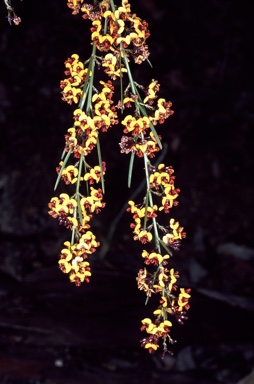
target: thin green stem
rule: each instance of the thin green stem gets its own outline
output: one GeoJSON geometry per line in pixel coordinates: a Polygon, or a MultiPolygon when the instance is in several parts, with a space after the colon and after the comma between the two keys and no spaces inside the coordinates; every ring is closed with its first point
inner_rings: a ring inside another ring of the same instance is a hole
{"type": "MultiPolygon", "coordinates": [[[[123,78],[121,69],[122,67],[122,62],[121,53],[119,56],[120,75],[120,95],[121,105],[123,105],[123,78]]],[[[123,114],[123,109],[121,110],[122,112],[123,114]]]]}
{"type": "Polygon", "coordinates": [[[88,94],[86,108],[86,114],[88,114],[92,109],[92,94],[93,90],[94,72],[94,61],[92,61],[91,68],[91,76],[89,80],[88,94]]]}
{"type": "Polygon", "coordinates": [[[161,239],[159,239],[160,244],[170,256],[172,256],[172,252],[171,251],[161,239]]]}
{"type": "Polygon", "coordinates": [[[132,175],[134,162],[135,158],[135,154],[133,152],[130,157],[130,160],[128,174],[128,188],[132,187],[131,186],[132,175]]]}
{"type": "Polygon", "coordinates": [[[101,175],[101,179],[102,191],[104,195],[105,193],[105,185],[103,173],[102,158],[101,153],[100,142],[98,137],[97,144],[97,151],[99,164],[100,168],[101,175]]]}
{"type": "Polygon", "coordinates": [[[84,161],[84,155],[81,155],[79,162],[78,177],[77,176],[76,191],[76,197],[78,208],[78,215],[80,223],[82,224],[82,212],[80,204],[80,193],[79,193],[81,177],[82,170],[82,166],[84,161]]]}
{"type": "MultiPolygon", "coordinates": [[[[149,170],[148,168],[150,163],[146,154],[145,152],[144,157],[144,161],[146,180],[147,188],[147,192],[149,200],[150,207],[153,207],[154,203],[153,204],[153,199],[151,191],[150,184],[149,170]]],[[[156,220],[153,216],[153,219],[152,217],[155,240],[156,248],[157,248],[159,252],[161,252],[158,229],[156,220]]],[[[143,136],[143,134],[141,135],[143,136]]],[[[143,137],[141,138],[143,139],[143,137]]]]}
{"type": "MultiPolygon", "coordinates": [[[[72,245],[74,244],[75,238],[76,226],[73,226],[72,229],[71,244],[72,245]]],[[[73,217],[76,218],[77,216],[77,209],[76,207],[74,208],[73,217]]]]}
{"type": "Polygon", "coordinates": [[[124,48],[123,49],[122,44],[120,44],[120,52],[123,52],[123,56],[125,65],[127,70],[128,77],[130,82],[131,89],[133,94],[137,94],[136,91],[135,83],[134,82],[131,71],[126,54],[124,48]]]}
{"type": "Polygon", "coordinates": [[[110,3],[112,11],[115,12],[115,5],[113,0],[110,0],[110,3]]]}
{"type": "Polygon", "coordinates": [[[148,189],[146,194],[145,201],[145,211],[144,222],[143,226],[144,230],[146,230],[147,224],[147,214],[149,199],[149,194],[148,189]]]}
{"type": "Polygon", "coordinates": [[[69,158],[72,152],[70,149],[67,153],[67,154],[64,160],[59,173],[54,187],[54,190],[56,190],[62,175],[62,173],[69,158]]]}
{"type": "Polygon", "coordinates": [[[13,7],[11,7],[10,2],[8,0],[4,0],[4,2],[8,11],[13,11],[13,7]]]}
{"type": "Polygon", "coordinates": [[[87,74],[85,82],[83,88],[83,90],[79,104],[79,108],[82,109],[83,109],[89,89],[92,88],[93,84],[91,81],[90,74],[92,71],[92,82],[93,80],[94,69],[94,65],[96,54],[96,45],[93,45],[92,52],[89,61],[87,74]]]}

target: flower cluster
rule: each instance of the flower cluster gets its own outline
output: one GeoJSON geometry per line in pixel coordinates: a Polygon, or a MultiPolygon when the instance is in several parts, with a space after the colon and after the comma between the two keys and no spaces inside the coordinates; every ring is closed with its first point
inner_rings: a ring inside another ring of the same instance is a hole
{"type": "Polygon", "coordinates": [[[72,56],[65,61],[65,69],[66,67],[65,75],[68,77],[60,82],[60,87],[62,90],[62,100],[66,102],[71,105],[73,102],[77,104],[82,94],[82,87],[85,82],[88,70],[88,68],[84,68],[84,64],[79,60],[79,56],[77,54],[73,54],[72,56]]]}
{"type": "Polygon", "coordinates": [[[137,112],[133,115],[129,113],[121,122],[124,127],[123,132],[130,135],[129,136],[123,135],[120,143],[121,153],[131,153],[136,155],[139,157],[144,157],[144,153],[150,158],[154,157],[156,152],[160,151],[160,141],[161,137],[157,135],[154,126],[164,123],[165,120],[174,113],[171,109],[172,103],[162,98],[158,99],[155,106],[155,101],[157,97],[157,93],[160,86],[156,80],[152,80],[147,88],[140,87],[144,93],[144,97],[142,100],[139,94],[136,85],[134,84],[130,92],[128,89],[125,93],[125,98],[123,102],[122,108],[126,107],[130,108],[134,104],[137,112]],[[148,108],[144,110],[144,104],[148,108]]]}
{"type": "Polygon", "coordinates": [[[144,163],[144,175],[146,182],[146,192],[142,203],[129,202],[128,212],[132,215],[131,227],[134,240],[142,243],[142,258],[146,267],[139,270],[137,278],[138,289],[144,291],[148,299],[154,294],[158,299],[158,304],[154,312],[154,320],[147,318],[142,320],[141,330],[146,332],[148,336],[141,340],[141,345],[150,352],[158,349],[162,340],[164,355],[168,350],[168,343],[174,342],[170,335],[172,323],[168,318],[173,317],[181,324],[186,318],[186,312],[189,307],[190,289],[180,288],[176,284],[179,277],[179,273],[169,266],[172,250],[179,250],[181,240],[186,236],[182,226],[172,216],[167,221],[168,225],[161,225],[165,220],[161,217],[171,213],[172,208],[178,204],[177,200],[180,190],[175,187],[175,178],[173,168],[164,164],[154,165],[150,162],[162,148],[161,137],[155,129],[173,114],[171,102],[159,97],[160,84],[154,78],[146,87],[134,81],[130,65],[133,60],[135,65],[148,61],[149,53],[147,39],[150,34],[147,23],[132,12],[128,0],[122,0],[121,6],[116,7],[113,0],[102,0],[89,5],[82,0],[67,0],[67,5],[74,14],[83,13],[82,17],[91,21],[91,38],[92,52],[90,58],[83,62],[76,53],[65,61],[65,79],[60,82],[62,100],[71,105],[76,104],[73,114],[73,124],[65,133],[65,145],[62,158],[57,169],[57,176],[56,188],[61,180],[70,188],[74,189],[72,194],[62,193],[57,197],[52,197],[49,203],[49,214],[65,227],[72,232],[71,241],[66,241],[60,254],[59,267],[62,272],[68,274],[71,282],[79,286],[83,282],[89,282],[91,271],[89,259],[100,245],[91,229],[93,215],[98,213],[106,205],[103,201],[106,164],[102,160],[100,145],[100,135],[121,122],[123,135],[119,144],[121,153],[130,155],[130,164],[127,185],[131,186],[134,156],[141,158],[144,163]],[[90,165],[90,155],[96,148],[98,161],[95,165],[90,165]],[[106,75],[107,81],[95,78],[101,67],[106,75]],[[120,97],[115,101],[115,88],[120,90],[120,97]]]}
{"type": "Polygon", "coordinates": [[[74,243],[73,245],[68,241],[64,243],[66,248],[62,249],[60,256],[59,265],[61,271],[65,273],[69,273],[70,281],[75,283],[79,287],[83,281],[89,282],[89,277],[91,276],[90,267],[90,263],[86,260],[90,254],[94,253],[99,244],[96,240],[95,236],[91,231],[87,231],[86,233],[81,236],[78,243],[74,243]]]}
{"type": "MultiPolygon", "coordinates": [[[[90,187],[90,195],[86,196],[77,196],[76,194],[72,197],[65,193],[61,193],[59,197],[53,197],[50,201],[48,205],[50,209],[49,214],[58,220],[59,224],[64,226],[72,231],[72,242],[65,242],[64,244],[68,250],[64,249],[62,250],[60,255],[59,266],[62,272],[70,274],[69,275],[70,280],[78,286],[84,281],[89,282],[88,276],[91,276],[89,264],[85,259],[91,254],[95,252],[96,248],[100,245],[96,240],[95,235],[91,232],[89,223],[94,213],[98,213],[106,204],[102,201],[103,196],[101,188],[97,189],[90,187]]],[[[90,173],[88,171],[83,178],[85,179],[90,177],[90,173]]],[[[93,176],[98,177],[96,174],[93,176]]]]}
{"type": "Polygon", "coordinates": [[[170,327],[172,327],[172,322],[168,320],[169,316],[174,317],[181,325],[186,318],[186,312],[189,308],[190,289],[180,288],[180,292],[176,293],[178,290],[176,283],[179,276],[178,272],[172,268],[169,270],[166,266],[168,263],[169,255],[162,255],[155,252],[147,253],[143,251],[142,255],[145,259],[145,264],[152,264],[156,267],[156,271],[153,273],[148,272],[146,268],[140,270],[137,277],[138,287],[141,290],[145,291],[148,298],[153,294],[160,294],[159,304],[157,308],[153,313],[155,317],[153,321],[149,318],[142,319],[141,331],[145,331],[149,335],[141,340],[141,346],[151,352],[158,349],[160,338],[163,342],[163,357],[167,351],[168,353],[168,342],[172,344],[175,342],[170,335],[170,327]],[[167,328],[163,328],[165,324],[167,328]]]}
{"type": "Polygon", "coordinates": [[[98,4],[95,5],[85,4],[81,7],[81,11],[85,13],[83,17],[92,20],[91,37],[92,43],[96,45],[97,49],[102,52],[111,52],[103,58],[103,65],[105,67],[105,72],[111,76],[113,73],[113,78],[121,75],[123,63],[121,63],[122,53],[122,48],[128,51],[128,55],[132,56],[135,62],[139,64],[148,58],[149,53],[146,41],[150,34],[147,22],[141,19],[135,14],[131,13],[130,5],[127,0],[122,0],[122,5],[116,9],[112,2],[106,1],[102,1],[98,4]]]}
{"type": "Polygon", "coordinates": [[[67,151],[72,150],[74,157],[78,158],[82,155],[86,156],[91,153],[95,146],[97,145],[98,141],[99,130],[105,132],[113,125],[118,123],[117,115],[112,99],[114,88],[109,80],[107,83],[101,81],[103,88],[101,92],[94,94],[91,100],[91,107],[92,113],[88,114],[79,108],[75,110],[73,115],[74,119],[74,126],[68,129],[66,136],[65,134],[66,143],[65,150],[67,151]]]}
{"type": "Polygon", "coordinates": [[[80,12],[81,5],[83,2],[83,0],[67,0],[67,5],[71,10],[72,8],[72,14],[75,15],[80,12]]]}
{"type": "Polygon", "coordinates": [[[126,209],[132,214],[133,220],[130,226],[133,230],[134,240],[138,240],[143,244],[149,243],[151,250],[143,250],[142,255],[146,267],[140,270],[137,277],[138,288],[146,293],[148,299],[153,294],[158,294],[160,297],[158,301],[158,307],[153,313],[155,317],[154,322],[149,318],[142,320],[142,325],[141,330],[145,330],[148,336],[141,340],[141,345],[150,352],[159,348],[159,340],[162,339],[163,345],[163,355],[168,351],[167,342],[172,343],[174,342],[169,333],[172,325],[172,323],[168,320],[169,316],[174,316],[180,324],[186,319],[186,310],[190,308],[188,302],[190,295],[190,290],[182,288],[179,291],[176,284],[179,274],[173,269],[168,268],[169,261],[172,256],[172,249],[178,250],[180,246],[180,242],[186,235],[179,223],[172,218],[170,218],[168,227],[161,225],[158,220],[160,215],[164,213],[168,214],[171,208],[179,203],[176,200],[180,191],[174,184],[175,179],[173,168],[160,164],[156,167],[152,166],[148,160],[148,176],[147,180],[148,188],[143,204],[139,205],[129,200],[129,208],[126,209]],[[157,205],[152,202],[155,198],[159,201],[157,205]],[[155,270],[150,272],[147,268],[152,268],[155,270]],[[166,250],[166,255],[162,252],[166,250]],[[154,243],[153,247],[150,246],[154,243]]]}
{"type": "Polygon", "coordinates": [[[132,81],[131,91],[127,91],[122,105],[128,104],[128,109],[134,104],[136,109],[134,114],[128,114],[121,122],[124,127],[123,132],[130,136],[123,136],[120,143],[121,152],[143,157],[146,181],[146,194],[141,204],[137,204],[133,201],[129,201],[128,211],[132,214],[133,219],[130,225],[133,231],[134,239],[149,247],[149,251],[143,250],[142,255],[145,265],[149,266],[139,271],[137,278],[138,288],[145,291],[148,300],[154,294],[160,295],[158,308],[154,312],[154,322],[149,318],[143,319],[141,330],[145,330],[148,336],[141,340],[141,345],[150,352],[158,349],[160,340],[162,340],[163,348],[163,356],[168,350],[168,343],[174,342],[169,333],[172,325],[168,318],[173,315],[181,324],[186,318],[186,311],[189,307],[188,300],[190,296],[190,289],[178,288],[176,282],[179,277],[179,273],[167,267],[169,260],[172,255],[172,250],[179,250],[180,242],[186,235],[178,221],[170,218],[167,226],[161,224],[159,220],[162,214],[169,214],[172,208],[178,204],[179,188],[175,188],[175,178],[173,168],[164,164],[152,165],[150,160],[160,148],[161,136],[158,136],[154,126],[164,123],[167,118],[171,116],[173,112],[171,109],[172,103],[157,97],[160,86],[156,80],[152,80],[147,88],[140,87],[145,94],[143,99],[138,91],[136,83],[132,81]],[[153,271],[147,270],[147,268],[156,269],[153,271]]]}
{"type": "MultiPolygon", "coordinates": [[[[167,341],[172,344],[176,343],[175,342],[170,335],[170,329],[172,326],[172,321],[167,320],[168,314],[175,316],[179,323],[183,324],[183,320],[187,319],[186,315],[185,317],[186,312],[189,308],[190,289],[180,288],[180,292],[177,299],[175,299],[175,296],[171,294],[166,294],[166,296],[161,296],[160,304],[157,310],[153,312],[155,316],[155,320],[153,321],[149,318],[142,319],[142,323],[141,330],[145,330],[148,335],[147,337],[141,340],[141,346],[148,350],[150,353],[158,349],[159,345],[159,340],[162,339],[163,341],[163,358],[165,355],[168,352],[167,341]],[[167,296],[174,297],[174,299],[168,299],[167,296]]],[[[177,279],[173,269],[171,269],[169,274],[173,274],[173,281],[177,279]]],[[[168,287],[173,284],[171,281],[168,285],[168,287]]],[[[161,272],[166,278],[167,275],[161,272]]],[[[176,289],[175,284],[172,288],[176,289]]],[[[159,284],[159,291],[161,287],[159,284]]],[[[160,282],[164,285],[163,281],[160,282]]],[[[167,290],[170,292],[170,289],[167,290]]]]}

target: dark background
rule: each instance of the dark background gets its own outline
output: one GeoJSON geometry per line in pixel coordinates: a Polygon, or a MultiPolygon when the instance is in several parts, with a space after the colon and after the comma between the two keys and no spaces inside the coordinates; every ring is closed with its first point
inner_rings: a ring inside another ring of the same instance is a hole
{"type": "MultiPolygon", "coordinates": [[[[254,310],[253,293],[254,277],[253,198],[253,105],[254,99],[253,76],[253,23],[254,1],[162,1],[146,0],[133,2],[132,11],[149,22],[151,36],[148,40],[152,70],[147,63],[133,67],[134,78],[145,86],[154,77],[161,83],[161,96],[172,101],[175,114],[158,130],[167,146],[162,161],[175,168],[176,186],[181,188],[180,203],[171,213],[185,227],[187,234],[180,251],[175,253],[171,264],[181,272],[180,286],[193,288],[188,322],[184,326],[174,325],[171,336],[179,341],[172,348],[174,356],[161,362],[159,354],[149,355],[138,346],[142,335],[139,330],[141,318],[150,316],[154,309],[153,302],[144,308],[144,293],[137,291],[135,277],[142,264],[139,244],[133,242],[127,213],[121,216],[114,233],[111,224],[132,193],[127,189],[128,157],[119,154],[120,129],[116,126],[102,138],[103,156],[107,163],[106,192],[107,207],[94,219],[94,227],[102,248],[91,260],[93,271],[91,283],[78,288],[70,284],[67,277],[59,271],[57,261],[63,242],[69,239],[69,234],[47,215],[47,203],[54,194],[55,170],[64,146],[64,134],[71,125],[73,108],[62,102],[59,90],[59,81],[64,78],[64,61],[73,53],[78,53],[83,61],[90,57],[89,32],[90,22],[72,14],[64,2],[13,0],[12,4],[23,22],[18,26],[9,26],[4,5],[0,3],[0,239],[0,383],[58,384],[101,383],[183,383],[236,383],[253,369],[254,361],[253,332],[254,310]]],[[[133,188],[138,188],[141,166],[137,162],[133,188]]],[[[57,193],[65,190],[62,185],[57,193]]]]}

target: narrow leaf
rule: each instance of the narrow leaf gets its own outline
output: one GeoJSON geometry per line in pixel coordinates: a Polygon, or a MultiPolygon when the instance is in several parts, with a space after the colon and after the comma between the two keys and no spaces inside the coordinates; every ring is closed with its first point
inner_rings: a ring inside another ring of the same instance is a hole
{"type": "Polygon", "coordinates": [[[105,194],[105,185],[103,173],[102,159],[100,145],[99,139],[98,137],[97,144],[97,150],[98,158],[101,174],[101,182],[103,194],[105,194]]]}
{"type": "Polygon", "coordinates": [[[134,162],[135,154],[132,153],[130,159],[129,167],[128,176],[128,188],[132,187],[131,186],[132,174],[133,170],[133,166],[134,162]]]}

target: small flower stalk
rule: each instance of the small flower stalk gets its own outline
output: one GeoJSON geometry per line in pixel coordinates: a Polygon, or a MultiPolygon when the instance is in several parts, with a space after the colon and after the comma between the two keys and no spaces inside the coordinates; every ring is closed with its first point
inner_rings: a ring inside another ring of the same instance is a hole
{"type": "Polygon", "coordinates": [[[162,148],[162,137],[157,131],[164,122],[173,114],[172,103],[159,96],[160,84],[153,78],[148,85],[143,85],[133,78],[131,65],[149,63],[149,52],[147,40],[150,34],[147,23],[132,12],[130,3],[126,0],[122,0],[121,5],[116,6],[113,0],[97,1],[93,4],[88,4],[81,0],[68,0],[67,5],[74,15],[81,13],[83,18],[91,21],[91,42],[92,50],[90,58],[84,61],[75,53],[65,61],[65,77],[60,83],[62,100],[74,107],[73,116],[73,125],[67,130],[63,155],[58,167],[56,188],[61,180],[71,191],[52,198],[49,203],[49,214],[65,227],[71,231],[71,240],[65,242],[60,254],[59,265],[61,271],[69,275],[69,279],[78,286],[85,282],[89,282],[91,275],[90,258],[100,245],[92,229],[92,219],[105,205],[104,201],[106,164],[102,159],[100,144],[100,135],[109,134],[114,125],[122,127],[123,134],[119,145],[121,153],[131,156],[128,177],[128,186],[131,187],[134,162],[135,157],[143,161],[146,186],[142,201],[129,201],[127,210],[132,217],[130,226],[133,232],[133,239],[140,242],[143,248],[140,254],[145,266],[139,270],[137,277],[137,287],[146,294],[146,303],[153,294],[157,299],[157,306],[153,312],[152,318],[148,317],[141,321],[141,330],[146,333],[140,344],[151,353],[161,347],[163,357],[169,350],[169,345],[175,342],[171,336],[173,318],[181,324],[187,319],[186,313],[189,308],[190,288],[178,288],[179,273],[169,266],[173,251],[179,250],[181,241],[186,235],[180,223],[171,217],[171,210],[178,205],[177,199],[181,190],[175,186],[174,168],[163,163],[154,164],[155,156],[162,148]],[[91,153],[97,153],[97,162],[93,163],[91,153]],[[120,95],[115,95],[115,85],[120,91],[120,95]]]}
{"type": "Polygon", "coordinates": [[[7,18],[10,25],[12,25],[12,22],[15,25],[19,25],[21,22],[21,18],[17,16],[15,12],[13,7],[11,5],[11,1],[9,0],[3,0],[7,10],[7,18]]]}

